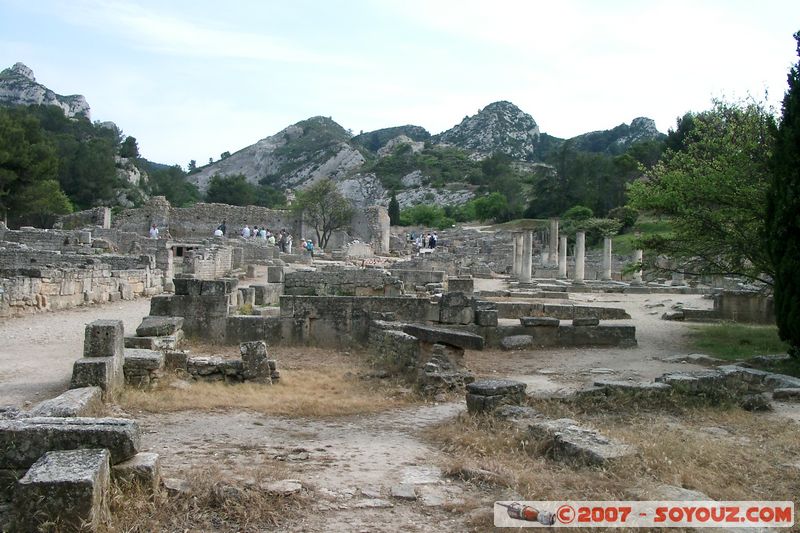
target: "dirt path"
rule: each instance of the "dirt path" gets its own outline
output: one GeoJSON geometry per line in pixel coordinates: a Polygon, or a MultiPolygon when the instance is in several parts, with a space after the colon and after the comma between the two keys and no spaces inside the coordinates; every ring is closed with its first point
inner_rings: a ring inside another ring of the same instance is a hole
{"type": "Polygon", "coordinates": [[[123,321],[126,333],[134,331],[143,316],[149,314],[149,299],[138,299],[130,301],[123,301],[110,304],[82,307],[64,311],[31,315],[0,320],[0,405],[13,405],[18,407],[27,402],[34,402],[55,396],[68,388],[74,361],[82,356],[85,325],[97,319],[119,319],[123,321]]]}
{"type": "Polygon", "coordinates": [[[287,467],[289,478],[296,479],[313,492],[313,511],[283,526],[285,531],[417,531],[426,532],[464,530],[463,517],[443,511],[442,506],[462,504],[465,498],[479,497],[474,488],[444,478],[437,465],[442,454],[420,439],[419,432],[426,427],[447,420],[465,409],[460,403],[421,406],[381,413],[321,420],[272,417],[248,412],[210,413],[204,412],[188,412],[157,415],[136,415],[143,428],[145,447],[163,456],[163,469],[166,476],[180,477],[197,466],[218,464],[224,476],[234,482],[248,483],[248,473],[261,466],[280,461],[287,467]],[[392,496],[393,492],[404,489],[416,491],[417,501],[392,496]]]}

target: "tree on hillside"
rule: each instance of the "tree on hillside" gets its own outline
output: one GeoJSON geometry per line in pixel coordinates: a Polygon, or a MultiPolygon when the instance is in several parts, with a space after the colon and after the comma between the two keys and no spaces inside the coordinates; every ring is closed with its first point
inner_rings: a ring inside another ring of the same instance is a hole
{"type": "Polygon", "coordinates": [[[314,227],[316,234],[318,247],[325,249],[333,232],[348,226],[355,211],[351,204],[337,189],[333,181],[326,179],[322,179],[306,190],[298,192],[296,201],[291,206],[294,211],[302,214],[304,219],[314,227]]]}
{"type": "Polygon", "coordinates": [[[226,176],[214,175],[210,181],[206,193],[206,202],[213,203],[220,203],[239,206],[251,205],[255,205],[256,201],[256,188],[253,184],[249,183],[243,174],[226,176]]]}
{"type": "Polygon", "coordinates": [[[674,233],[645,238],[644,246],[658,254],[667,255],[678,263],[675,268],[694,274],[738,275],[771,284],[773,270],[761,237],[766,205],[766,194],[770,173],[768,162],[772,151],[774,122],[771,114],[760,104],[755,102],[734,104],[718,101],[711,110],[694,116],[692,127],[684,140],[685,150],[668,150],[660,162],[647,173],[645,178],[634,183],[629,189],[630,207],[663,214],[671,218],[674,233]]]}
{"type": "Polygon", "coordinates": [[[390,225],[400,225],[400,208],[399,203],[396,198],[396,195],[393,190],[390,201],[388,205],[388,215],[390,219],[390,225]]]}
{"type": "Polygon", "coordinates": [[[61,189],[58,181],[51,179],[37,181],[20,192],[17,202],[24,210],[19,216],[24,220],[29,221],[38,227],[50,227],[55,221],[56,216],[71,213],[74,209],[69,199],[61,189]]]}
{"type": "Polygon", "coordinates": [[[120,147],[119,156],[125,158],[135,158],[139,157],[139,151],[137,141],[134,137],[128,135],[122,143],[120,147]]]}
{"type": "MultiPolygon", "coordinates": [[[[789,88],[783,100],[782,120],[775,134],[775,148],[770,164],[772,175],[767,196],[766,225],[766,239],[769,257],[774,268],[774,294],[775,310],[780,338],[790,343],[790,354],[800,358],[800,74],[800,60],[788,74],[789,88]]],[[[800,31],[795,34],[798,54],[800,58],[800,31]]]]}
{"type": "Polygon", "coordinates": [[[186,180],[186,174],[177,164],[171,167],[154,170],[149,172],[149,177],[148,184],[150,188],[150,194],[156,196],[165,196],[171,205],[178,207],[187,207],[199,201],[200,197],[200,193],[197,187],[193,184],[186,180]]]}

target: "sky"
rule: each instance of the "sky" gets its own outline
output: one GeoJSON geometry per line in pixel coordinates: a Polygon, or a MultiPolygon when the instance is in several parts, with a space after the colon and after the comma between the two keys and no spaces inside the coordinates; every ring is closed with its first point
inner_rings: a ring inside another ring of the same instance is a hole
{"type": "Polygon", "coordinates": [[[713,98],[766,100],[779,111],[789,68],[798,60],[793,34],[800,29],[800,3],[796,0],[593,1],[585,0],[229,0],[225,2],[202,0],[0,0],[0,70],[21,61],[33,70],[38,81],[59,94],[84,94],[94,121],[112,121],[138,141],[141,155],[153,161],[186,167],[190,159],[202,164],[226,151],[235,152],[310,116],[329,116],[353,133],[406,124],[420,125],[436,135],[494,101],[509,100],[536,119],[541,131],[564,138],[629,122],[640,115],[652,118],[664,133],[686,112],[709,109],[713,98]]]}

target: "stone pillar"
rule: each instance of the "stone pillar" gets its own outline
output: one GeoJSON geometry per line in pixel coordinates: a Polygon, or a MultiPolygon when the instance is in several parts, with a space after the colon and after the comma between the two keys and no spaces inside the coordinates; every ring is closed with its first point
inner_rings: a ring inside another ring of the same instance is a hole
{"type": "Polygon", "coordinates": [[[603,266],[602,279],[605,280],[612,280],[612,241],[611,237],[604,237],[603,248],[603,255],[602,268],[603,266]]]}
{"type": "MultiPolygon", "coordinates": [[[[631,283],[633,285],[642,285],[642,269],[637,269],[633,274],[633,279],[631,283]]],[[[643,251],[640,249],[634,251],[633,262],[636,264],[641,264],[643,259],[643,251]]]]}
{"type": "Polygon", "coordinates": [[[512,235],[512,262],[511,277],[514,278],[518,277],[517,249],[518,248],[517,243],[516,235],[512,235]]]}
{"type": "Polygon", "coordinates": [[[533,236],[532,232],[528,231],[523,234],[522,258],[520,278],[520,283],[531,284],[533,243],[533,236]]]}
{"type": "Polygon", "coordinates": [[[575,270],[573,283],[577,284],[584,284],[585,268],[585,232],[576,232],[575,259],[575,270]]]}
{"type": "Polygon", "coordinates": [[[558,246],[559,242],[559,218],[550,218],[549,247],[549,258],[548,263],[553,266],[558,266],[559,264],[558,246]]]}
{"type": "Polygon", "coordinates": [[[515,243],[515,276],[518,280],[520,277],[522,272],[523,258],[523,233],[518,233],[514,235],[515,243]]]}
{"type": "Polygon", "coordinates": [[[562,235],[559,239],[559,247],[558,278],[560,279],[566,279],[567,275],[567,237],[562,235]]]}

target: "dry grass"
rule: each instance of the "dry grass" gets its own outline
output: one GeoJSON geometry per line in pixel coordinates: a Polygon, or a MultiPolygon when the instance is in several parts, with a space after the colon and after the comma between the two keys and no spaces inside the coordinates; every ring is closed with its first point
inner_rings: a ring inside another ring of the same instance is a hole
{"type": "Polygon", "coordinates": [[[151,391],[126,389],[118,401],[125,410],[139,410],[157,413],[189,410],[248,409],[266,414],[299,417],[324,417],[376,412],[405,405],[416,400],[417,396],[398,384],[382,380],[362,379],[344,370],[327,369],[323,372],[308,370],[282,370],[280,382],[272,385],[254,384],[234,384],[194,382],[186,389],[180,389],[164,384],[151,391]]]}
{"type": "Polygon", "coordinates": [[[248,469],[248,478],[233,482],[214,467],[193,470],[185,478],[189,486],[188,494],[169,494],[164,488],[154,495],[136,486],[112,486],[110,501],[112,520],[106,530],[111,533],[210,531],[251,532],[268,530],[299,514],[306,496],[302,494],[286,497],[267,494],[260,485],[267,482],[285,478],[288,473],[273,465],[260,465],[248,469]]]}
{"type": "MultiPolygon", "coordinates": [[[[795,463],[800,453],[800,427],[774,416],[711,407],[687,408],[678,416],[670,413],[621,411],[610,415],[599,412],[588,414],[572,407],[563,405],[547,414],[571,417],[600,430],[606,435],[636,446],[638,454],[604,468],[571,465],[549,459],[547,450],[508,423],[490,418],[463,415],[453,421],[430,430],[428,434],[451,458],[443,467],[448,474],[486,486],[496,499],[553,500],[611,500],[648,499],[647,488],[660,484],[674,485],[702,492],[716,500],[796,500],[800,490],[800,474],[786,463],[795,463]]],[[[477,515],[471,526],[477,530],[491,530],[491,517],[484,513],[477,515]]]]}

